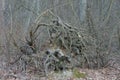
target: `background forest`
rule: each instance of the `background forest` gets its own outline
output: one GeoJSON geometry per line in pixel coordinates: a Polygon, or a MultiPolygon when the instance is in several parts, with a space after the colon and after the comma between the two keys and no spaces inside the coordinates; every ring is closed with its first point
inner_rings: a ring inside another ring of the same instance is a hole
{"type": "MultiPolygon", "coordinates": [[[[86,80],[108,80],[106,79],[88,79],[86,74],[77,71],[76,69],[81,69],[96,70],[103,69],[111,67],[119,72],[116,74],[116,78],[110,80],[119,80],[120,76],[120,19],[120,0],[0,0],[0,56],[1,54],[0,61],[0,79],[4,80],[8,80],[10,76],[18,78],[13,73],[15,74],[19,72],[23,73],[39,74],[39,79],[29,79],[32,80],[39,80],[42,77],[48,76],[50,72],[55,71],[59,72],[72,70],[74,76],[78,78],[82,78],[86,80]],[[7,71],[7,73],[3,75],[2,70],[7,71]],[[10,73],[9,77],[6,78],[6,75],[10,73]]],[[[25,76],[24,79],[20,77],[20,80],[26,80],[25,76]]],[[[63,79],[66,80],[75,80],[73,79],[63,79]]],[[[48,78],[44,80],[50,80],[48,78]]]]}

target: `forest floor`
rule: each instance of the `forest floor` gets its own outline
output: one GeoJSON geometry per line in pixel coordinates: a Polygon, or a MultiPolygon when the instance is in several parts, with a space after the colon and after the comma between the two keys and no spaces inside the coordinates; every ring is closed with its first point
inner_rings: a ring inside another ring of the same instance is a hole
{"type": "Polygon", "coordinates": [[[73,75],[72,71],[70,70],[56,73],[54,72],[49,73],[47,77],[41,77],[37,74],[36,74],[33,72],[31,71],[34,69],[30,68],[25,71],[21,71],[17,70],[17,69],[15,65],[10,67],[8,67],[6,61],[5,61],[6,59],[4,55],[1,55],[0,58],[0,80],[120,80],[120,68],[119,68],[120,66],[118,64],[114,64],[114,67],[109,67],[101,69],[93,70],[95,69],[76,69],[81,73],[82,73],[86,74],[84,78],[75,78],[73,75]]]}

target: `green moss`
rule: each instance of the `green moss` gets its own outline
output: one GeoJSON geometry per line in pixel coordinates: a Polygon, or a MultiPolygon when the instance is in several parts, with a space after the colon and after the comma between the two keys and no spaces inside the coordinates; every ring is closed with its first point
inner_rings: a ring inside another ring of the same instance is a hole
{"type": "Polygon", "coordinates": [[[79,70],[77,69],[73,69],[73,77],[76,78],[85,78],[86,76],[86,74],[84,73],[79,72],[79,70]]]}

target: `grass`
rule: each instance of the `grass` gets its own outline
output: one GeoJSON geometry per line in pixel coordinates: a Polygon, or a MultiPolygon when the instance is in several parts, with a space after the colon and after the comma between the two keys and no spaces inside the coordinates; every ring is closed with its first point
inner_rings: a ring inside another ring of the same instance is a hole
{"type": "Polygon", "coordinates": [[[81,72],[77,69],[73,69],[73,77],[76,78],[86,78],[86,74],[81,72]]]}

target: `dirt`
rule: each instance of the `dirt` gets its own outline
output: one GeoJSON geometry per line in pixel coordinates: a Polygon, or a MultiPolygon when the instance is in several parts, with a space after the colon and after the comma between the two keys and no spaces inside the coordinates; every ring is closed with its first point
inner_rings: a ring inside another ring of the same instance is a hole
{"type": "Polygon", "coordinates": [[[35,69],[31,68],[30,68],[25,71],[22,71],[16,68],[18,67],[14,65],[15,66],[8,66],[8,62],[7,64],[5,56],[1,55],[3,56],[0,56],[0,80],[120,80],[120,69],[118,64],[117,63],[110,67],[105,68],[101,69],[93,70],[95,69],[78,69],[79,72],[86,74],[86,77],[84,78],[76,78],[73,76],[73,72],[71,70],[60,72],[59,73],[53,72],[49,73],[47,77],[42,76],[44,77],[42,77],[36,73],[33,73],[32,69],[33,70],[35,69]]]}

